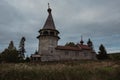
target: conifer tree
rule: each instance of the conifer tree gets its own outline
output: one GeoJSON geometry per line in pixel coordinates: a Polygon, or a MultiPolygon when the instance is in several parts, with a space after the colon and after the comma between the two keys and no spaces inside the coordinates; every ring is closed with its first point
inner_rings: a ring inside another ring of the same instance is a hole
{"type": "Polygon", "coordinates": [[[10,41],[8,48],[8,50],[12,50],[16,49],[14,46],[14,45],[13,41],[10,41]]]}
{"type": "Polygon", "coordinates": [[[75,46],[75,43],[73,42],[68,42],[64,45],[67,46],[75,46]]]}
{"type": "Polygon", "coordinates": [[[24,53],[26,52],[25,49],[25,39],[26,41],[25,37],[22,37],[19,44],[19,56],[21,60],[23,60],[25,56],[24,53]]]}
{"type": "Polygon", "coordinates": [[[0,58],[1,56],[1,61],[6,62],[18,62],[19,60],[18,56],[18,52],[15,47],[13,41],[10,41],[8,48],[7,48],[1,53],[0,58]]]}
{"type": "Polygon", "coordinates": [[[103,45],[102,43],[99,48],[99,53],[98,51],[99,55],[98,53],[97,58],[103,60],[108,59],[107,51],[106,50],[104,46],[103,45]]]}

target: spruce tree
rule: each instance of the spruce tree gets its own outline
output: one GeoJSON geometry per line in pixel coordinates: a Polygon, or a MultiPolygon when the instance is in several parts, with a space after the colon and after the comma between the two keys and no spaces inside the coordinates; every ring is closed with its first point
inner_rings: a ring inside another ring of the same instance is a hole
{"type": "Polygon", "coordinates": [[[75,45],[75,43],[73,42],[68,42],[64,45],[67,46],[69,46],[74,47],[75,45]]]}
{"type": "Polygon", "coordinates": [[[25,39],[26,41],[25,37],[22,37],[19,44],[19,56],[20,60],[23,60],[25,57],[24,53],[26,52],[25,49],[25,39]]]}
{"type": "Polygon", "coordinates": [[[104,46],[103,45],[102,43],[99,48],[99,53],[98,51],[99,55],[98,53],[97,58],[103,60],[108,59],[107,51],[106,50],[104,46]]]}
{"type": "Polygon", "coordinates": [[[14,46],[14,42],[12,41],[10,41],[8,48],[8,50],[12,50],[16,49],[14,46]]]}
{"type": "Polygon", "coordinates": [[[0,58],[1,56],[1,61],[6,62],[18,62],[19,61],[18,52],[15,47],[13,41],[10,41],[8,48],[7,48],[1,53],[0,58]]]}

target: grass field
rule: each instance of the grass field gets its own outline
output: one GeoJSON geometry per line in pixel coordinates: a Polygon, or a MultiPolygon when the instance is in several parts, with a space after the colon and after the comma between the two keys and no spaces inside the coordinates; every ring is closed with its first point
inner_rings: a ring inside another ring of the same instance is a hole
{"type": "Polygon", "coordinates": [[[28,63],[10,64],[0,64],[0,80],[120,80],[120,61],[71,61],[69,62],[55,62],[49,63],[51,62],[37,63],[28,63]]]}

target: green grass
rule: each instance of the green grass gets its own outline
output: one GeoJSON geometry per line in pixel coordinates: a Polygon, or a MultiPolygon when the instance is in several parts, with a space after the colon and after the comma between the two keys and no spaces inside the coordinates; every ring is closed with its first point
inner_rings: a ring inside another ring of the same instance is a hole
{"type": "Polygon", "coordinates": [[[88,61],[73,61],[71,62],[59,62],[48,63],[48,62],[37,64],[39,63],[27,63],[11,64],[0,64],[0,80],[120,80],[120,61],[88,61]]]}

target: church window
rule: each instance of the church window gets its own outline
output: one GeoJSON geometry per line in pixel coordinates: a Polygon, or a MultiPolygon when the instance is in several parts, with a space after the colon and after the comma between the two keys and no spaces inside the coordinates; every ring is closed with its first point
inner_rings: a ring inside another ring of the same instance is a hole
{"type": "Polygon", "coordinates": [[[50,35],[54,36],[54,32],[50,32],[50,35]]]}
{"type": "Polygon", "coordinates": [[[53,53],[53,51],[50,52],[53,53]]]}
{"type": "Polygon", "coordinates": [[[48,31],[44,31],[43,34],[44,35],[48,35],[48,31]]]}

